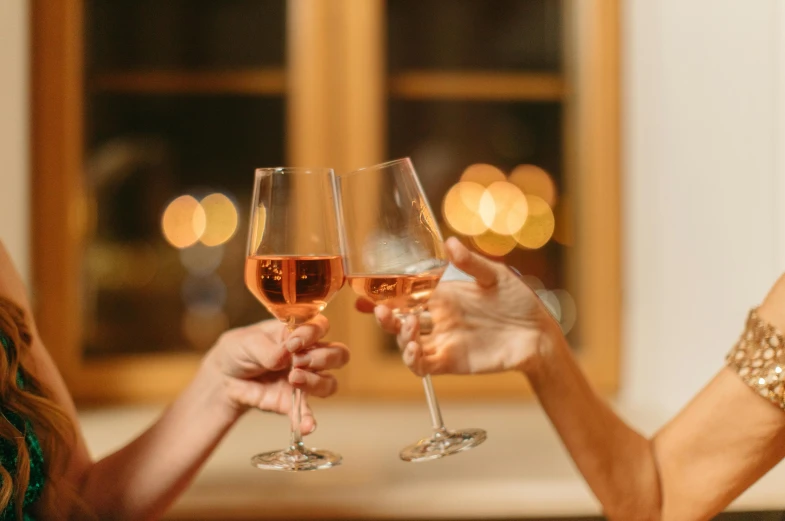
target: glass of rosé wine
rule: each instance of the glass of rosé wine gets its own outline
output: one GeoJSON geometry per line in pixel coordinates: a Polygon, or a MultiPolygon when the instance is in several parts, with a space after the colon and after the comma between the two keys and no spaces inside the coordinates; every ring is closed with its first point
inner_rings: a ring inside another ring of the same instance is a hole
{"type": "MultiPolygon", "coordinates": [[[[419,315],[426,307],[430,296],[448,265],[441,235],[410,158],[404,158],[342,174],[338,179],[344,246],[344,267],[349,286],[360,296],[378,305],[388,306],[401,321],[410,315],[419,315]]],[[[445,427],[430,376],[424,376],[423,383],[433,428],[432,435],[402,449],[399,456],[405,461],[424,461],[436,459],[475,447],[486,440],[486,431],[479,429],[449,430],[445,427]]],[[[422,334],[428,333],[422,325],[422,334]]]]}
{"type": "MultiPolygon", "coordinates": [[[[338,214],[336,177],[332,169],[276,167],[256,169],[251,209],[247,255],[245,263],[245,283],[250,292],[279,320],[285,323],[290,331],[317,316],[344,284],[344,275],[338,214]]],[[[296,388],[292,393],[290,446],[285,449],[258,454],[252,458],[252,464],[260,469],[294,471],[326,469],[340,464],[342,457],[334,452],[305,448],[301,434],[302,392],[296,388]]]]}

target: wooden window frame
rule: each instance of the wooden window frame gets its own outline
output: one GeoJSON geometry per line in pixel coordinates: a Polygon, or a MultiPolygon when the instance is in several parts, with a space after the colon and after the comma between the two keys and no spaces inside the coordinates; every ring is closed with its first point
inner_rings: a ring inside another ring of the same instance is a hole
{"type": "MultiPolygon", "coordinates": [[[[582,346],[577,357],[593,384],[603,393],[614,393],[618,386],[621,320],[620,134],[620,0],[564,0],[567,69],[563,75],[516,73],[441,73],[413,70],[386,78],[384,38],[384,0],[289,0],[287,30],[288,63],[284,73],[274,70],[247,71],[228,75],[203,73],[112,74],[97,77],[89,87],[99,90],[134,92],[214,92],[256,94],[285,93],[287,101],[287,159],[290,164],[332,165],[340,172],[385,160],[387,96],[415,99],[562,100],[565,108],[565,169],[575,201],[577,241],[567,261],[581,323],[582,346]]],[[[83,313],[79,298],[87,204],[82,183],[84,153],[83,0],[39,1],[32,2],[32,224],[34,298],[40,332],[74,395],[80,402],[123,402],[167,399],[185,386],[200,363],[197,354],[132,355],[85,361],[81,353],[83,313]]],[[[353,347],[353,362],[339,376],[346,395],[355,398],[422,398],[421,385],[398,361],[367,346],[379,343],[381,334],[372,319],[353,311],[353,296],[345,289],[327,310],[333,324],[332,335],[353,347]]],[[[440,396],[463,399],[519,397],[527,389],[524,378],[513,374],[472,377],[439,377],[434,381],[440,396]]]]}

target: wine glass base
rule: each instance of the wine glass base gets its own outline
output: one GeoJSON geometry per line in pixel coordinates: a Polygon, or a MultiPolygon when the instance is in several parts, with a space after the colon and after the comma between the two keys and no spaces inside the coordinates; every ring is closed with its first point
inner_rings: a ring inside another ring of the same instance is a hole
{"type": "Polygon", "coordinates": [[[331,468],[341,464],[342,458],[339,454],[324,450],[312,449],[302,449],[294,450],[289,449],[274,451],[258,454],[251,458],[251,464],[259,469],[268,470],[288,471],[291,472],[321,470],[331,468]]]}
{"type": "Polygon", "coordinates": [[[405,461],[412,462],[418,462],[434,460],[474,448],[483,443],[487,438],[487,432],[481,429],[462,429],[464,430],[438,432],[431,436],[405,448],[400,453],[400,458],[405,461]]]}

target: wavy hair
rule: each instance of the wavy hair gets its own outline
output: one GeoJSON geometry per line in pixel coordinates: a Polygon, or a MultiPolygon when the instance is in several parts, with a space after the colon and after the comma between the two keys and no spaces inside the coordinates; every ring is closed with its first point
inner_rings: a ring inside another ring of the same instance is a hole
{"type": "MultiPolygon", "coordinates": [[[[52,394],[45,384],[38,379],[30,369],[32,336],[22,308],[0,295],[0,332],[10,340],[4,356],[0,356],[0,404],[3,410],[30,420],[41,445],[44,458],[45,483],[42,495],[36,503],[35,510],[45,514],[47,519],[67,519],[78,514],[78,519],[92,518],[77,497],[73,486],[66,483],[63,477],[68,460],[68,455],[75,442],[76,432],[68,415],[52,398],[52,394]],[[18,385],[18,376],[21,376],[23,386],[18,385]]],[[[25,495],[30,483],[30,458],[24,434],[4,415],[0,413],[0,437],[15,447],[17,458],[15,474],[0,466],[0,514],[13,503],[16,520],[22,521],[25,495]]]]}

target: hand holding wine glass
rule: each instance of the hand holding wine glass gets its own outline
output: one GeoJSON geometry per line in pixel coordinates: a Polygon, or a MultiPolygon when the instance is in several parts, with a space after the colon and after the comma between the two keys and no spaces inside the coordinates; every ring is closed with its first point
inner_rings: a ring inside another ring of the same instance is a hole
{"type": "MultiPolygon", "coordinates": [[[[344,265],[349,285],[359,295],[377,305],[388,307],[398,319],[418,315],[426,306],[448,263],[441,236],[410,159],[406,158],[358,170],[339,177],[342,219],[344,232],[344,265]]],[[[403,449],[399,456],[406,461],[424,461],[439,458],[475,447],[486,439],[486,432],[480,429],[448,430],[444,425],[429,375],[424,375],[423,382],[434,431],[431,436],[403,449]]]]}
{"type": "MultiPolygon", "coordinates": [[[[203,365],[208,372],[221,380],[222,397],[228,408],[237,416],[252,408],[283,414],[291,414],[291,395],[293,388],[300,388],[303,392],[313,396],[324,397],[332,395],[337,389],[336,379],[328,372],[346,365],[350,353],[344,344],[322,341],[329,329],[329,322],[323,315],[319,315],[290,333],[287,327],[277,320],[268,320],[224,332],[205,357],[203,365]]],[[[300,428],[303,433],[310,433],[316,428],[316,422],[312,412],[304,400],[300,428]]]]}
{"type": "MultiPolygon", "coordinates": [[[[284,168],[268,168],[256,170],[249,231],[248,250],[245,267],[245,283],[251,293],[279,320],[285,324],[290,331],[316,318],[344,283],[344,276],[340,236],[338,225],[335,177],[332,169],[284,168]]],[[[292,396],[291,417],[291,443],[287,449],[259,454],[252,458],[252,464],[263,469],[295,471],[324,469],[340,464],[341,456],[328,451],[308,449],[303,444],[301,431],[302,395],[300,388],[295,386],[292,396]]],[[[291,351],[298,351],[295,334],[289,347],[291,351]]],[[[293,358],[293,365],[297,365],[297,358],[293,358]]]]}
{"type": "Polygon", "coordinates": [[[465,280],[442,281],[430,297],[428,308],[429,331],[420,336],[420,322],[411,318],[401,323],[388,308],[381,306],[374,307],[370,302],[358,301],[357,306],[361,311],[374,312],[379,323],[384,330],[395,335],[405,363],[416,374],[478,374],[517,371],[528,373],[540,360],[542,338],[550,334],[561,336],[559,326],[533,291],[505,265],[490,260],[470,251],[454,237],[446,240],[446,249],[453,265],[472,278],[465,280]]]}

